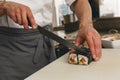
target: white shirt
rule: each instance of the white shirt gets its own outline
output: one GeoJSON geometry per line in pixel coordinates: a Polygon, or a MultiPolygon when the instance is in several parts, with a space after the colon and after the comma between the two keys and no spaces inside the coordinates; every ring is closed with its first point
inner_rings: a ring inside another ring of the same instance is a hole
{"type": "MultiPolygon", "coordinates": [[[[52,23],[52,0],[8,0],[6,1],[11,1],[20,3],[30,7],[31,9],[36,22],[38,24],[42,26],[52,23]]],[[[9,26],[11,27],[18,28],[22,28],[24,27],[16,23],[10,18],[8,17],[9,26]]],[[[6,15],[0,17],[0,26],[8,26],[5,16],[6,15]]],[[[65,0],[68,5],[69,3],[69,7],[75,0],[65,0]]]]}

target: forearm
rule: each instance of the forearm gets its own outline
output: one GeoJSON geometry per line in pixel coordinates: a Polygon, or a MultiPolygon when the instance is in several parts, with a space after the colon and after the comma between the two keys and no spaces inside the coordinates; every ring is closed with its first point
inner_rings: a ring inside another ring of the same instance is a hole
{"type": "Polygon", "coordinates": [[[92,21],[92,14],[90,5],[88,1],[89,0],[78,0],[72,5],[74,6],[74,10],[78,18],[79,22],[83,25],[87,24],[85,23],[90,23],[91,25],[92,21]]]}
{"type": "Polygon", "coordinates": [[[4,1],[0,1],[0,16],[2,16],[5,12],[4,6],[5,2],[4,1]]]}

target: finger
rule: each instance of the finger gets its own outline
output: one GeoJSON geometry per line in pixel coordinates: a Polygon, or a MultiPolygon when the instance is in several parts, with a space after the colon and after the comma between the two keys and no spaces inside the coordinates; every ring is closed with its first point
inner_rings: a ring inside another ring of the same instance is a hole
{"type": "Polygon", "coordinates": [[[90,49],[91,52],[94,59],[96,60],[95,48],[92,36],[91,37],[90,32],[88,36],[87,34],[86,40],[90,49]]]}
{"type": "Polygon", "coordinates": [[[27,18],[28,18],[33,29],[36,29],[37,27],[33,16],[31,10],[28,11],[30,12],[26,14],[28,15],[27,18]]]}
{"type": "Polygon", "coordinates": [[[95,36],[93,40],[95,41],[93,41],[94,43],[96,56],[96,60],[99,60],[102,54],[101,53],[101,38],[97,36],[96,37],[95,36]]]}
{"type": "Polygon", "coordinates": [[[15,22],[17,23],[17,19],[15,13],[11,13],[9,14],[8,14],[11,19],[15,22]]]}
{"type": "Polygon", "coordinates": [[[83,39],[78,35],[75,40],[75,45],[78,46],[83,42],[83,39]]]}
{"type": "Polygon", "coordinates": [[[68,52],[72,53],[75,52],[75,51],[76,50],[72,49],[68,52]]]}
{"type": "Polygon", "coordinates": [[[26,10],[22,9],[22,22],[24,26],[24,27],[27,31],[29,29],[28,24],[27,15],[26,10]]]}
{"type": "Polygon", "coordinates": [[[16,11],[17,23],[21,25],[22,24],[21,13],[20,9],[17,9],[16,11]]]}

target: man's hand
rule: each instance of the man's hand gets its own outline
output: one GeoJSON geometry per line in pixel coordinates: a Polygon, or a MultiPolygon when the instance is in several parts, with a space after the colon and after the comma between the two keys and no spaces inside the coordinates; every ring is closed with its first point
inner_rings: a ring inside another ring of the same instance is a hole
{"type": "Polygon", "coordinates": [[[29,29],[28,24],[28,20],[29,20],[31,25],[33,29],[36,29],[36,24],[32,13],[29,7],[25,6],[25,5],[13,2],[7,2],[4,4],[4,8],[6,11],[8,16],[15,22],[19,24],[24,26],[25,29],[29,29]]]}
{"type": "Polygon", "coordinates": [[[94,29],[92,23],[90,25],[89,23],[84,25],[81,24],[80,27],[77,37],[75,41],[75,44],[78,46],[85,41],[87,41],[87,43],[89,47],[93,57],[95,60],[95,61],[99,60],[102,54],[100,53],[102,53],[101,50],[101,37],[98,32],[94,29]]]}

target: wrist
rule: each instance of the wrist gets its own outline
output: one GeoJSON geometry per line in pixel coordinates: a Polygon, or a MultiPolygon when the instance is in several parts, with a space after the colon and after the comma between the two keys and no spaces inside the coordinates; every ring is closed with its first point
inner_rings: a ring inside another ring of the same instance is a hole
{"type": "Polygon", "coordinates": [[[93,23],[94,22],[90,21],[85,22],[87,21],[83,22],[80,22],[80,28],[89,27],[93,27],[93,23]]]}

